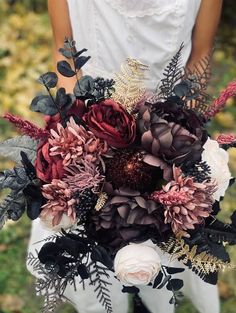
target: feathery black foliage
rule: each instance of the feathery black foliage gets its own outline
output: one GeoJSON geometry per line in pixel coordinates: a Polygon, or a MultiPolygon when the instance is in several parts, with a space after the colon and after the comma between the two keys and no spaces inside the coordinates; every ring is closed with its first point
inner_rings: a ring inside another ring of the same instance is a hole
{"type": "Polygon", "coordinates": [[[91,284],[95,286],[95,291],[97,298],[99,301],[104,307],[107,313],[112,313],[112,306],[109,292],[109,286],[112,284],[109,282],[109,278],[108,269],[102,265],[98,264],[97,262],[94,262],[90,264],[90,276],[91,284]]]}
{"type": "Polygon", "coordinates": [[[159,95],[163,98],[166,99],[170,97],[174,94],[174,88],[177,82],[183,77],[183,72],[184,74],[183,68],[181,64],[181,54],[184,46],[182,43],[179,49],[165,69],[163,73],[164,77],[161,81],[160,89],[161,91],[159,95]]]}
{"type": "Polygon", "coordinates": [[[210,176],[211,172],[210,167],[205,161],[201,161],[194,164],[192,164],[184,163],[181,167],[182,170],[185,176],[189,176],[194,177],[197,182],[201,183],[206,180],[210,180],[211,179],[210,176]]]}

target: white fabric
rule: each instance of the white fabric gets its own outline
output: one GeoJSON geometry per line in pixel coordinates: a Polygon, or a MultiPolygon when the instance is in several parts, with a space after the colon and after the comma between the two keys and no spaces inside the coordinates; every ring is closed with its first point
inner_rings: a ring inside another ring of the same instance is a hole
{"type": "MultiPolygon", "coordinates": [[[[201,0],[67,0],[68,2],[74,38],[77,43],[78,49],[87,48],[89,53],[92,57],[88,65],[83,68],[84,74],[95,76],[112,77],[114,72],[118,71],[122,62],[128,57],[136,58],[150,66],[149,83],[150,88],[156,88],[161,79],[163,70],[183,41],[184,47],[182,56],[183,66],[187,62],[191,49],[191,38],[192,30],[200,4],[201,0]]],[[[194,274],[187,269],[183,274],[178,275],[183,278],[185,283],[184,292],[192,301],[201,313],[219,313],[219,306],[217,288],[204,283],[194,274]]],[[[87,285],[84,291],[81,284],[77,284],[76,293],[71,286],[67,288],[66,295],[74,304],[79,313],[105,313],[105,309],[99,304],[94,294],[93,287],[87,285]]],[[[172,294],[165,289],[155,290],[149,287],[145,287],[140,289],[142,299],[152,313],[173,313],[174,309],[169,300],[172,294]]],[[[114,313],[128,313],[128,301],[127,294],[122,294],[120,284],[114,277],[110,279],[113,283],[111,294],[114,313]]],[[[29,251],[33,252],[40,247],[43,243],[35,245],[33,243],[46,237],[52,233],[43,229],[38,220],[33,225],[29,251]]],[[[162,262],[168,263],[166,255],[162,257],[162,262]]],[[[32,268],[28,269],[35,275],[32,268]]]]}
{"type": "Polygon", "coordinates": [[[118,72],[121,64],[128,57],[136,58],[150,66],[150,88],[155,88],[162,77],[163,70],[167,64],[180,47],[181,43],[185,45],[182,56],[184,66],[189,56],[191,49],[191,38],[192,30],[201,0],[195,0],[100,0],[68,0],[73,33],[79,49],[84,47],[88,49],[88,53],[92,56],[91,60],[83,69],[85,73],[93,76],[101,75],[105,77],[112,77],[114,72],[118,72]]]}

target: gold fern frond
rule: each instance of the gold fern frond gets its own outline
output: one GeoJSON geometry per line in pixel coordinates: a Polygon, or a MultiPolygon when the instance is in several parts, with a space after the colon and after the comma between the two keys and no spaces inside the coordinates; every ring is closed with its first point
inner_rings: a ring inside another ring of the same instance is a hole
{"type": "Polygon", "coordinates": [[[112,98],[117,102],[124,106],[129,113],[131,113],[136,105],[142,98],[146,90],[143,83],[145,77],[145,73],[148,69],[148,67],[136,59],[128,58],[126,64],[122,64],[120,73],[115,74],[114,80],[116,81],[114,86],[115,90],[112,95],[112,98]]]}
{"type": "Polygon", "coordinates": [[[167,242],[162,244],[160,248],[166,252],[171,254],[171,260],[180,259],[183,264],[187,265],[187,263],[191,262],[193,270],[197,270],[198,273],[205,275],[221,270],[224,270],[228,268],[234,268],[229,262],[224,262],[216,257],[211,255],[206,252],[197,253],[197,246],[194,246],[191,248],[185,243],[183,239],[178,239],[172,238],[167,242]]]}
{"type": "Polygon", "coordinates": [[[96,211],[100,211],[103,207],[107,201],[108,200],[108,196],[105,192],[101,192],[99,195],[95,208],[96,211]]]}

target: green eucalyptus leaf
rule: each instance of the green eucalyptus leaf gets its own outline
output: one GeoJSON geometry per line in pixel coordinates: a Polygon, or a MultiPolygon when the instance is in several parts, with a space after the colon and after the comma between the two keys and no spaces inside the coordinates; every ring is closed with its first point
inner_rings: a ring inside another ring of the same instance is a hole
{"type": "Polygon", "coordinates": [[[40,83],[48,88],[52,88],[56,87],[56,86],[58,82],[58,77],[56,73],[52,72],[48,72],[44,74],[39,77],[38,82],[40,83]]]}
{"type": "Polygon", "coordinates": [[[0,156],[2,156],[8,158],[13,161],[19,164],[21,164],[21,151],[25,152],[32,163],[34,163],[36,156],[37,147],[38,143],[37,140],[31,138],[31,137],[24,135],[26,136],[20,136],[9,139],[1,143],[0,144],[0,156]]]}
{"type": "Polygon", "coordinates": [[[66,77],[71,77],[75,76],[76,72],[72,69],[71,65],[66,61],[59,61],[57,64],[57,69],[60,74],[66,77]]]}
{"type": "Polygon", "coordinates": [[[39,112],[44,114],[47,115],[54,115],[58,113],[57,107],[56,106],[51,97],[46,95],[40,95],[42,96],[38,96],[33,99],[30,106],[30,109],[35,112],[39,112]]]}

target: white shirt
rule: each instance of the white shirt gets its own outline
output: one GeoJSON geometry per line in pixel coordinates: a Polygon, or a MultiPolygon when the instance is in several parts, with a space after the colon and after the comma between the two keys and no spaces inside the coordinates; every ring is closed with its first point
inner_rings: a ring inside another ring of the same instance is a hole
{"type": "Polygon", "coordinates": [[[150,81],[149,84],[150,88],[155,88],[162,77],[163,71],[170,60],[177,51],[182,43],[184,43],[182,58],[183,66],[187,62],[191,49],[191,39],[192,31],[199,8],[201,0],[68,0],[70,16],[74,38],[77,44],[78,49],[87,48],[89,54],[92,58],[83,69],[84,73],[94,76],[102,76],[105,78],[113,77],[113,73],[119,71],[120,65],[125,62],[126,58],[130,57],[138,59],[142,62],[150,67],[149,77],[150,81]]]}

